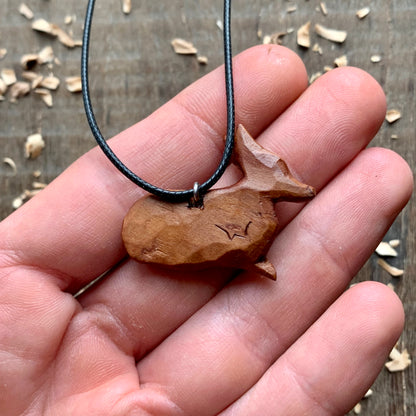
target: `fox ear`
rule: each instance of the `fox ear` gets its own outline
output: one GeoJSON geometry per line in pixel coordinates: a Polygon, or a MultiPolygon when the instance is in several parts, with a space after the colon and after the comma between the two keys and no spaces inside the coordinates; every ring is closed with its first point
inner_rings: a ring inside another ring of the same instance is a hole
{"type": "Polygon", "coordinates": [[[237,129],[235,139],[234,150],[235,148],[233,162],[238,165],[243,172],[245,176],[249,176],[260,169],[263,166],[271,167],[279,160],[278,156],[268,151],[258,144],[243,126],[240,124],[237,129]]]}

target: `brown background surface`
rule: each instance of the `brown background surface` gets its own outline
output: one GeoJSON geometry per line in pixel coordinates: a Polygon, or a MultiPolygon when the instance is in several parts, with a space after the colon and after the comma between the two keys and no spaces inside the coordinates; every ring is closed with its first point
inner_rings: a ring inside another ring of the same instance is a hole
{"type": "MultiPolygon", "coordinates": [[[[222,2],[218,0],[133,0],[132,12],[128,17],[122,14],[119,0],[97,0],[92,43],[91,70],[91,85],[97,118],[105,136],[109,137],[145,117],[187,85],[222,63],[221,33],[216,24],[222,17],[222,2]],[[177,56],[171,51],[170,40],[174,37],[182,37],[192,41],[209,60],[208,66],[200,66],[194,57],[177,56]]],[[[333,63],[334,58],[346,53],[350,64],[367,70],[379,81],[386,91],[389,108],[398,108],[403,117],[393,125],[384,124],[373,144],[390,148],[402,155],[415,171],[415,126],[414,69],[416,65],[416,4],[414,0],[327,0],[328,16],[319,11],[319,1],[235,0],[233,4],[233,45],[234,53],[261,42],[257,34],[260,29],[264,35],[295,28],[295,32],[285,37],[282,43],[296,51],[303,59],[310,75],[333,63]],[[296,46],[296,30],[308,20],[348,31],[348,37],[344,45],[335,45],[312,34],[312,44],[318,41],[323,50],[323,56],[296,46]],[[361,21],[355,16],[356,10],[370,5],[371,14],[361,21]],[[383,60],[377,64],[370,62],[370,55],[380,54],[383,60]],[[297,11],[288,14],[287,7],[297,3],[297,11]],[[399,140],[391,140],[391,134],[398,134],[399,140]]],[[[37,169],[42,171],[41,181],[49,182],[78,157],[95,145],[85,119],[80,95],[68,93],[62,83],[58,91],[53,93],[54,105],[50,110],[33,93],[13,104],[7,101],[0,103],[0,158],[11,157],[17,164],[17,175],[5,164],[0,164],[0,217],[4,218],[13,210],[11,201],[25,189],[29,189],[33,180],[32,172],[37,169]],[[23,150],[26,136],[41,130],[46,142],[46,148],[38,159],[31,161],[25,160],[23,150]]],[[[404,304],[407,316],[406,327],[399,344],[400,349],[406,347],[413,357],[416,352],[416,290],[413,281],[416,265],[415,235],[416,205],[414,196],[388,233],[386,239],[399,238],[402,243],[398,249],[399,257],[390,262],[406,271],[402,278],[392,279],[378,266],[375,254],[360,272],[356,279],[392,282],[404,304]]],[[[51,45],[63,65],[54,65],[53,73],[63,81],[64,77],[79,74],[80,48],[68,49],[52,38],[31,31],[30,23],[17,12],[17,0],[0,0],[0,48],[7,48],[8,53],[0,63],[0,69],[13,67],[18,75],[22,72],[19,62],[22,54],[40,51],[43,46],[51,45]]],[[[389,374],[385,368],[373,387],[374,395],[363,403],[362,415],[416,415],[415,368],[414,362],[404,373],[389,374]]],[[[86,0],[26,0],[37,17],[42,17],[72,31],[75,38],[80,39],[86,0]],[[65,26],[64,19],[68,14],[77,17],[70,26],[65,26]]],[[[40,72],[48,74],[47,68],[43,67],[40,72]]]]}

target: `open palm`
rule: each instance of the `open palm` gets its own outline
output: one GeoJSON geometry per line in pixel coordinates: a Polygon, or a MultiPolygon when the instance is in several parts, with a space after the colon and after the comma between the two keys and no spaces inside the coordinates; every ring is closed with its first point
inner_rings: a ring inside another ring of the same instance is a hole
{"type": "MultiPolygon", "coordinates": [[[[413,188],[409,167],[396,153],[383,149],[365,149],[384,119],[385,99],[380,87],[369,75],[357,69],[345,68],[329,72],[307,88],[306,70],[297,56],[280,46],[261,46],[246,51],[235,58],[236,118],[267,148],[283,157],[297,178],[316,187],[319,193],[308,205],[281,203],[276,206],[281,230],[268,255],[277,270],[276,283],[245,272],[236,277],[226,270],[211,270],[196,274],[172,273],[127,260],[120,236],[122,220],[130,206],[144,193],[114,169],[97,148],[82,157],[40,194],[0,224],[0,415],[17,415],[159,415],[343,415],[363,396],[380,370],[404,323],[401,303],[389,288],[370,281],[345,290],[407,201],[413,188]],[[73,294],[111,268],[105,279],[75,300],[73,294]]],[[[121,160],[149,182],[167,188],[187,188],[211,175],[222,152],[226,118],[223,71],[219,68],[184,91],[148,118],[112,139],[110,144],[121,160]]],[[[236,173],[231,168],[223,178],[222,184],[234,181],[236,173]]]]}

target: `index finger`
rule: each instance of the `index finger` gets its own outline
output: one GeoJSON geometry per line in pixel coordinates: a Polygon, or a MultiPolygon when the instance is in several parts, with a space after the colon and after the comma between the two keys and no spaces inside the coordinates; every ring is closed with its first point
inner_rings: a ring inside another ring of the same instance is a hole
{"type": "MultiPolygon", "coordinates": [[[[77,161],[39,195],[0,224],[0,232],[6,236],[0,244],[3,260],[8,263],[29,265],[55,274],[61,282],[61,286],[73,290],[84,285],[110,268],[125,256],[120,234],[122,220],[127,210],[144,192],[121,175],[108,161],[99,149],[95,148],[77,161]]],[[[190,188],[195,181],[201,182],[212,174],[221,155],[226,126],[226,114],[223,70],[219,68],[189,87],[146,119],[115,137],[109,144],[124,163],[146,180],[158,186],[177,189],[190,188]]],[[[297,55],[285,48],[269,45],[250,49],[237,56],[234,61],[236,109],[237,122],[243,123],[254,135],[258,134],[294,101],[308,85],[305,68],[297,55]]]]}

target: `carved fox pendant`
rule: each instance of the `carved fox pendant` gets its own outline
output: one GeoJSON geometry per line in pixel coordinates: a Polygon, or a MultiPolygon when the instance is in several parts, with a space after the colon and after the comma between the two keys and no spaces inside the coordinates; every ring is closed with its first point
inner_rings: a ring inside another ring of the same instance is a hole
{"type": "Polygon", "coordinates": [[[276,280],[276,273],[274,267],[265,257],[277,233],[278,223],[274,208],[274,202],[281,200],[297,201],[312,198],[316,191],[310,186],[300,183],[291,175],[285,162],[277,156],[258,145],[241,124],[237,130],[235,141],[235,163],[239,165],[244,175],[239,182],[229,187],[210,191],[204,197],[203,208],[189,208],[187,203],[174,204],[162,201],[152,196],[145,197],[137,201],[130,210],[124,220],[122,232],[123,241],[130,256],[140,262],[159,265],[180,270],[199,270],[215,267],[226,267],[257,272],[261,275],[276,280]]]}

